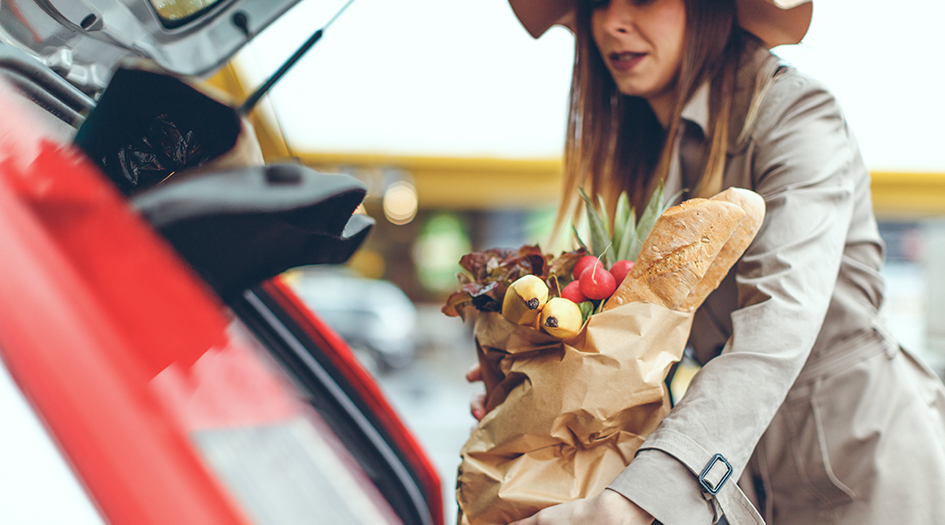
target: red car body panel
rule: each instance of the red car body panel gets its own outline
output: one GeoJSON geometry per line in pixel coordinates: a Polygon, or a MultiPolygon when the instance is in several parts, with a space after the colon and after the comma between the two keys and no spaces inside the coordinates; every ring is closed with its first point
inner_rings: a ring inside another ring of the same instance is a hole
{"type": "Polygon", "coordinates": [[[0,121],[0,259],[0,353],[15,380],[41,416],[106,519],[111,523],[172,524],[238,524],[249,523],[216,478],[209,472],[190,443],[184,429],[178,426],[148,386],[155,373],[175,361],[190,363],[210,347],[224,340],[226,323],[220,309],[173,254],[126,205],[102,177],[76,151],[51,139],[27,120],[8,92],[0,91],[0,104],[6,113],[0,121]]]}
{"type": "MultiPolygon", "coordinates": [[[[282,381],[249,355],[229,333],[226,309],[153,230],[128,205],[106,179],[72,147],[54,140],[29,119],[17,99],[0,81],[0,196],[0,357],[49,430],[106,520],[114,524],[247,524],[251,522],[196,451],[187,434],[198,428],[263,422],[298,414],[298,404],[282,381]],[[154,380],[166,370],[189,372],[196,362],[213,358],[254,381],[254,395],[242,395],[211,374],[204,377],[201,396],[154,380]]],[[[436,524],[443,523],[437,472],[342,341],[303,308],[288,288],[272,282],[269,287],[308,331],[336,354],[333,358],[369,401],[382,423],[420,474],[436,524]]]]}

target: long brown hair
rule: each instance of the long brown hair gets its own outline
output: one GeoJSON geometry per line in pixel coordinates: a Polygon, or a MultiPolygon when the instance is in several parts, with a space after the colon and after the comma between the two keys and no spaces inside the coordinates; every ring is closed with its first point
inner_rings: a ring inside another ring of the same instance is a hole
{"type": "Polygon", "coordinates": [[[684,56],[676,81],[676,99],[668,130],[662,127],[647,102],[639,97],[625,96],[619,92],[592,38],[590,24],[592,10],[590,1],[578,0],[576,14],[576,47],[573,70],[564,167],[564,186],[554,230],[556,235],[564,222],[579,207],[578,188],[583,186],[594,199],[599,194],[612,211],[620,191],[626,191],[633,205],[639,210],[655,188],[667,175],[672,154],[673,140],[680,126],[682,109],[697,89],[707,80],[710,84],[710,110],[705,169],[692,195],[709,196],[719,191],[725,166],[729,124],[735,76],[744,34],[736,25],[734,0],[684,0],[686,20],[684,56]]]}

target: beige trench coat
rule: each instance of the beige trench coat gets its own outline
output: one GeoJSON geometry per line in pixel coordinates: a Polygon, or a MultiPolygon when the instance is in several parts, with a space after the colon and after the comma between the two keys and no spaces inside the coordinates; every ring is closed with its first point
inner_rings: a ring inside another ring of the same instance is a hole
{"type": "MultiPolygon", "coordinates": [[[[837,101],[823,86],[789,67],[781,67],[768,50],[750,45],[739,72],[735,103],[737,115],[747,115],[758,72],[776,77],[743,136],[734,130],[724,185],[751,188],[766,198],[767,212],[763,227],[736,267],[696,314],[690,341],[703,367],[682,399],[640,449],[636,458],[609,487],[631,499],[666,525],[709,524],[724,516],[733,525],[761,523],[762,516],[770,524],[945,524],[945,391],[938,378],[888,336],[879,313],[884,290],[879,272],[885,252],[872,211],[869,175],[837,101]]],[[[666,185],[684,188],[701,169],[700,154],[708,117],[707,88],[695,94],[683,113],[685,124],[677,143],[678,155],[666,185]]]]}

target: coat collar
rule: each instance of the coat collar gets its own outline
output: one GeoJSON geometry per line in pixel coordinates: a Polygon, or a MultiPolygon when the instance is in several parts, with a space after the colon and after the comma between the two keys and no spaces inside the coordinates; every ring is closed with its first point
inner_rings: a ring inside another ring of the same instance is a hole
{"type": "MultiPolygon", "coordinates": [[[[752,41],[744,49],[736,76],[731,122],[735,125],[729,127],[729,151],[733,152],[742,149],[750,133],[743,134],[741,125],[747,116],[761,77],[774,74],[779,63],[778,59],[759,43],[752,41]],[[739,137],[743,139],[740,144],[739,137]]],[[[710,112],[710,83],[706,82],[699,86],[684,107],[680,115],[683,121],[693,124],[698,128],[703,138],[708,135],[710,112]]],[[[754,123],[748,123],[750,129],[754,123]]]]}
{"type": "Polygon", "coordinates": [[[706,136],[709,123],[709,99],[710,86],[707,81],[698,88],[682,110],[680,115],[682,119],[698,126],[704,136],[706,136]]]}

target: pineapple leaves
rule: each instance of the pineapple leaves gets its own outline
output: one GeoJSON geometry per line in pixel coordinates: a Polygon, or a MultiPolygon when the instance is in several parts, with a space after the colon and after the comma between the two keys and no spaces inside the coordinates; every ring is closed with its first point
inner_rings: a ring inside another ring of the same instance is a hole
{"type": "Polygon", "coordinates": [[[575,238],[580,247],[590,254],[591,251],[581,238],[578,231],[576,227],[572,224],[571,228],[575,238]]]}
{"type": "Polygon", "coordinates": [[[681,195],[680,191],[668,198],[665,197],[665,188],[661,182],[658,188],[654,192],[642,213],[637,223],[635,235],[633,235],[626,252],[628,260],[635,260],[638,255],[643,243],[656,221],[671,205],[681,195]]]}
{"type": "Polygon", "coordinates": [[[618,199],[615,215],[613,238],[613,242],[616,261],[629,259],[628,253],[631,239],[634,237],[636,229],[636,218],[634,208],[629,204],[629,200],[626,193],[621,193],[618,199]]]}
{"type": "Polygon", "coordinates": [[[572,230],[579,245],[591,254],[600,258],[605,267],[609,267],[615,262],[621,260],[636,260],[643,243],[656,221],[682,193],[678,193],[665,199],[665,188],[661,182],[637,220],[636,211],[630,203],[626,193],[622,193],[618,198],[614,214],[613,231],[609,230],[610,223],[603,200],[598,196],[597,207],[582,188],[578,189],[584,202],[590,235],[590,243],[584,243],[573,225],[572,230]]]}
{"type": "Polygon", "coordinates": [[[580,194],[585,203],[585,207],[590,234],[590,252],[598,257],[607,269],[613,262],[612,257],[604,252],[611,243],[610,236],[606,227],[605,218],[601,215],[607,213],[596,210],[593,202],[586,193],[583,188],[579,188],[580,194]]]}

